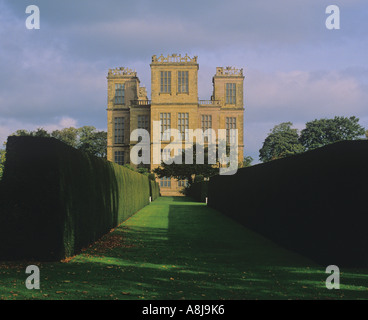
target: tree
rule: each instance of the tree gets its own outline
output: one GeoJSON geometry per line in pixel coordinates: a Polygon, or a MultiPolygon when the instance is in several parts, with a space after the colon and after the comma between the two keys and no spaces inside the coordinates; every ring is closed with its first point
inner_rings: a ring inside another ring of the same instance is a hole
{"type": "Polygon", "coordinates": [[[91,126],[85,126],[78,129],[79,137],[79,142],[77,148],[81,150],[92,154],[101,157],[106,158],[107,152],[107,133],[104,131],[97,131],[95,127],[91,126]]]}
{"type": "Polygon", "coordinates": [[[51,136],[75,148],[77,147],[78,143],[78,129],[74,128],[75,127],[71,127],[69,128],[65,128],[61,130],[56,130],[51,133],[51,136]]]}
{"type": "Polygon", "coordinates": [[[250,156],[245,156],[242,163],[241,163],[240,167],[248,167],[252,165],[252,162],[255,160],[250,156]]]}
{"type": "Polygon", "coordinates": [[[189,164],[185,163],[185,150],[182,151],[182,154],[177,156],[172,164],[161,163],[161,166],[153,170],[153,171],[159,178],[168,177],[174,178],[178,180],[187,180],[188,184],[192,184],[193,180],[193,176],[201,175],[205,178],[208,178],[217,174],[218,174],[218,164],[208,164],[208,152],[207,148],[204,148],[204,164],[197,164],[196,159],[197,155],[196,146],[193,146],[193,164],[189,164]],[[182,164],[176,163],[175,160],[180,156],[182,160],[182,164]]]}
{"type": "Polygon", "coordinates": [[[261,149],[259,150],[260,154],[260,159],[263,163],[272,160],[273,160],[300,153],[304,151],[304,149],[298,139],[299,137],[297,129],[290,128],[294,125],[290,122],[285,122],[275,126],[268,135],[265,140],[261,149]]]}
{"type": "Polygon", "coordinates": [[[51,136],[47,131],[42,128],[38,128],[37,130],[32,132],[31,130],[31,135],[35,137],[51,137],[51,136]]]}
{"type": "Polygon", "coordinates": [[[36,131],[18,130],[11,135],[15,136],[23,136],[46,137],[53,137],[73,147],[92,154],[99,157],[106,158],[107,154],[107,133],[104,131],[97,131],[95,127],[91,126],[85,126],[78,129],[73,127],[67,128],[60,130],[55,130],[50,134],[42,128],[38,128],[36,131]]]}
{"type": "Polygon", "coordinates": [[[20,130],[18,130],[12,134],[10,135],[13,136],[32,136],[32,133],[26,130],[22,129],[20,130]]]}
{"type": "Polygon", "coordinates": [[[139,167],[139,165],[136,171],[141,174],[146,175],[148,176],[149,174],[149,169],[145,167],[139,167]]]}
{"type": "Polygon", "coordinates": [[[0,181],[3,175],[4,169],[4,168],[6,153],[7,152],[3,149],[0,149],[0,181]]]}
{"type": "Polygon", "coordinates": [[[26,136],[43,137],[51,137],[51,136],[47,131],[42,128],[37,128],[37,130],[33,131],[28,131],[23,129],[19,130],[18,130],[14,133],[10,135],[12,136],[26,136]]]}
{"type": "Polygon", "coordinates": [[[306,150],[310,150],[324,146],[333,143],[344,140],[356,140],[361,138],[364,134],[366,130],[358,123],[360,119],[353,116],[349,118],[345,117],[339,117],[337,116],[332,119],[323,119],[311,121],[306,123],[306,128],[301,131],[300,140],[301,144],[305,147],[306,150]]]}
{"type": "Polygon", "coordinates": [[[368,139],[368,129],[365,133],[366,139],[368,139]]]}

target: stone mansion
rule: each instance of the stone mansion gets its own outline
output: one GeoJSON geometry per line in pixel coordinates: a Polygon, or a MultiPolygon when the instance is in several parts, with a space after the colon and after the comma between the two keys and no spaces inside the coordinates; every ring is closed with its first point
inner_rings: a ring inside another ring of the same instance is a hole
{"type": "MultiPolygon", "coordinates": [[[[161,132],[171,128],[176,128],[184,135],[185,129],[214,129],[217,133],[217,129],[238,129],[239,162],[243,161],[243,116],[244,112],[243,89],[243,70],[230,67],[217,67],[216,72],[212,79],[213,85],[213,93],[210,100],[198,100],[198,73],[199,67],[196,55],[192,58],[187,55],[183,56],[174,54],[167,56],[152,56],[151,66],[151,99],[148,98],[146,88],[140,86],[140,81],[135,71],[123,67],[109,70],[107,78],[108,96],[107,112],[108,122],[107,155],[108,160],[122,165],[130,162],[130,150],[138,142],[130,140],[130,133],[136,128],[147,129],[152,138],[152,121],[160,121],[161,132]]],[[[186,182],[162,177],[160,184],[162,195],[180,195],[179,191],[183,188],[186,182]]],[[[148,167],[151,170],[158,166],[151,161],[148,167]]],[[[162,141],[162,149],[170,142],[170,137],[166,141],[162,141]]]]}

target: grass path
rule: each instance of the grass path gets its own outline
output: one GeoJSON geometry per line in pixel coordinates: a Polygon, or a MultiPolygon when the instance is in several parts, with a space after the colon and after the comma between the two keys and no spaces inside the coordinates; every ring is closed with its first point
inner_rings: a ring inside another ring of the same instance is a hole
{"type": "Polygon", "coordinates": [[[202,204],[180,197],[163,197],[150,204],[92,246],[68,262],[48,263],[0,263],[0,299],[7,299],[213,299],[327,299],[368,299],[368,270],[341,270],[341,290],[327,290],[325,286],[325,266],[319,266],[304,257],[283,249],[202,204]],[[29,264],[35,264],[40,267],[41,277],[41,290],[26,290],[24,283],[26,278],[25,267],[29,264]]]}

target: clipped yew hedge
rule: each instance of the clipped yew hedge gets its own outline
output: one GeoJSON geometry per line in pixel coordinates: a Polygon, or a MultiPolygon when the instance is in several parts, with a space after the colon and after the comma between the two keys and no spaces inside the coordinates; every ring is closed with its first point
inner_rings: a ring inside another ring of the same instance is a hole
{"type": "Polygon", "coordinates": [[[353,266],[364,267],[368,266],[368,207],[367,203],[368,191],[368,140],[340,142],[298,155],[238,170],[238,173],[232,176],[215,176],[209,181],[208,200],[209,205],[257,232],[262,234],[283,246],[307,256],[324,265],[353,266]]]}
{"type": "Polygon", "coordinates": [[[208,181],[202,181],[198,182],[195,182],[190,185],[187,190],[187,195],[195,200],[199,202],[205,202],[208,195],[208,181]]]}
{"type": "Polygon", "coordinates": [[[0,259],[5,260],[22,259],[59,260],[74,255],[149,203],[149,197],[157,197],[158,183],[153,183],[145,176],[108,161],[77,150],[53,138],[21,137],[9,137],[7,144],[7,156],[3,180],[1,184],[0,207],[0,259]]]}
{"type": "Polygon", "coordinates": [[[159,197],[160,195],[160,191],[159,184],[157,182],[150,179],[149,178],[150,188],[150,192],[152,200],[153,201],[159,197]]]}

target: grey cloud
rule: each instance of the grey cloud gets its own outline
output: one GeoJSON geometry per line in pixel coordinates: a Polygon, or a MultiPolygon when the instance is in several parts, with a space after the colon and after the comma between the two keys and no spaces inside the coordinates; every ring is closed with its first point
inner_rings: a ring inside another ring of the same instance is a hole
{"type": "Polygon", "coordinates": [[[278,121],[284,121],[288,118],[295,121],[312,120],[317,117],[330,117],[336,115],[342,115],[346,116],[351,115],[368,116],[368,109],[366,105],[368,101],[368,93],[363,85],[354,77],[347,77],[338,72],[305,72],[301,71],[268,73],[253,70],[248,73],[245,91],[246,93],[246,105],[248,110],[254,121],[260,121],[263,119],[274,119],[278,121]]]}
{"type": "Polygon", "coordinates": [[[5,132],[18,125],[30,126],[58,124],[60,118],[67,117],[77,120],[79,125],[94,125],[100,128],[106,128],[106,74],[109,67],[126,66],[137,69],[141,81],[150,89],[150,72],[149,65],[152,54],[185,53],[199,56],[199,97],[208,100],[212,91],[211,79],[217,66],[233,65],[245,68],[245,89],[246,109],[245,140],[252,156],[256,155],[265,136],[275,124],[285,121],[301,123],[320,117],[339,115],[355,115],[363,119],[368,127],[367,98],[368,72],[365,64],[368,51],[367,35],[368,23],[366,19],[368,7],[363,0],[333,1],[341,7],[342,17],[342,29],[332,33],[324,27],[325,16],[324,9],[331,1],[320,0],[198,1],[129,1],[113,0],[107,1],[67,0],[63,1],[35,0],[31,2],[41,7],[41,30],[33,32],[25,29],[25,8],[30,2],[25,0],[7,1],[0,0],[0,113],[0,132],[5,132]]]}
{"type": "MultiPolygon", "coordinates": [[[[313,43],[341,41],[326,30],[324,23],[326,17],[324,10],[330,1],[312,0],[296,1],[292,0],[234,1],[170,1],[166,0],[154,1],[89,1],[85,0],[73,1],[53,1],[39,0],[34,3],[40,6],[43,26],[49,39],[66,37],[70,52],[85,59],[97,59],[102,56],[106,58],[120,55],[126,59],[141,57],[161,49],[165,51],[173,49],[180,50],[190,47],[208,50],[217,50],[234,44],[244,48],[266,44],[271,47],[298,45],[307,41],[313,43]]],[[[7,3],[19,20],[24,19],[24,9],[29,2],[21,0],[7,3]]],[[[356,12],[355,7],[345,1],[338,1],[348,16],[356,12]]],[[[345,28],[339,35],[351,38],[356,30],[345,28]]]]}

